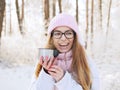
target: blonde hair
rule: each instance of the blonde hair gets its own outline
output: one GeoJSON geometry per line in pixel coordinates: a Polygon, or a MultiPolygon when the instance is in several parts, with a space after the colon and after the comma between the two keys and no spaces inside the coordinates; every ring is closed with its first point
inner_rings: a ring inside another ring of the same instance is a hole
{"type": "MultiPolygon", "coordinates": [[[[77,83],[78,83],[82,86],[83,90],[90,90],[92,82],[91,78],[91,74],[88,64],[86,57],[85,51],[84,49],[78,41],[76,34],[75,36],[72,49],[73,54],[72,57],[73,55],[72,59],[73,58],[71,66],[71,69],[73,73],[73,75],[72,73],[73,77],[77,83]]],[[[46,48],[50,48],[55,49],[55,46],[53,44],[52,36],[49,36],[48,42],[46,48]]],[[[36,69],[36,73],[35,74],[37,78],[38,76],[42,66],[39,64],[38,65],[36,69]]]]}
{"type": "Polygon", "coordinates": [[[76,74],[73,76],[77,83],[79,83],[83,88],[83,90],[90,90],[92,82],[91,78],[91,74],[89,66],[87,60],[84,48],[83,47],[78,41],[77,37],[75,37],[74,42],[72,49],[73,54],[73,58],[71,66],[72,71],[76,74]]]}

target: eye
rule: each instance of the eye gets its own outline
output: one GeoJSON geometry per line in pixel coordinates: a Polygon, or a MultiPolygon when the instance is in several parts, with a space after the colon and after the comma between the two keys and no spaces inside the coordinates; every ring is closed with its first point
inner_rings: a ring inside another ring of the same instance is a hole
{"type": "Polygon", "coordinates": [[[57,36],[61,35],[61,33],[59,32],[54,32],[54,35],[57,36]]]}
{"type": "Polygon", "coordinates": [[[73,32],[72,31],[68,31],[64,34],[69,35],[73,35],[73,32]]]}

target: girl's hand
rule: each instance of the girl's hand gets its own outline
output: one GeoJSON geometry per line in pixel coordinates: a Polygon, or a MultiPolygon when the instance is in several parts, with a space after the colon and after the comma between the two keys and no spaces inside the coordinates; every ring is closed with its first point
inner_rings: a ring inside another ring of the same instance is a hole
{"type": "Polygon", "coordinates": [[[54,60],[54,57],[47,58],[49,57],[47,56],[45,57],[41,56],[40,59],[39,63],[41,64],[44,69],[48,70],[51,66],[54,60]]]}
{"type": "Polygon", "coordinates": [[[54,65],[52,66],[48,69],[48,72],[55,80],[57,82],[62,79],[65,73],[65,71],[58,66],[54,65]]]}

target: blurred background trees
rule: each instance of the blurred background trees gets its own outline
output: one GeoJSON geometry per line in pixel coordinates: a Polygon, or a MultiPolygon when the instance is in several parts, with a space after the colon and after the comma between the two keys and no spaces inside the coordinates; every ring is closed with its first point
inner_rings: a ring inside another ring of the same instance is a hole
{"type": "MultiPolygon", "coordinates": [[[[5,9],[5,0],[0,0],[0,40],[1,38],[2,27],[4,15],[5,9]]],[[[1,43],[0,42],[0,44],[1,44],[1,43]]]]}
{"type": "Polygon", "coordinates": [[[97,31],[101,32],[102,35],[103,33],[104,38],[108,36],[109,36],[109,32],[111,25],[111,9],[115,9],[112,7],[118,6],[119,8],[119,1],[118,4],[117,4],[117,0],[107,0],[109,1],[103,0],[33,0],[35,1],[29,0],[0,0],[0,38],[9,37],[13,37],[13,35],[15,40],[15,35],[17,38],[22,37],[24,41],[26,37],[29,41],[33,39],[33,43],[34,41],[37,46],[38,45],[37,47],[42,46],[40,42],[41,39],[40,38],[45,41],[43,36],[47,37],[45,36],[48,34],[46,34],[49,23],[51,19],[52,18],[59,13],[65,12],[69,13],[75,17],[78,23],[80,31],[80,35],[82,32],[83,39],[85,43],[85,47],[87,51],[88,50],[92,53],[95,41],[96,40],[94,40],[97,35],[96,33],[97,31]],[[36,40],[38,41],[35,42],[35,39],[36,40]]]}
{"type": "MultiPolygon", "coordinates": [[[[41,2],[43,7],[43,12],[41,12],[43,16],[42,18],[44,18],[44,23],[46,31],[49,23],[50,18],[54,17],[57,13],[59,13],[63,12],[65,8],[64,9],[62,3],[64,3],[66,1],[71,3],[75,2],[75,4],[74,5],[76,9],[73,10],[73,13],[75,13],[75,17],[77,22],[79,23],[79,19],[80,13],[79,8],[81,8],[79,1],[81,0],[72,1],[72,0],[69,1],[69,0],[62,1],[64,0],[42,0],[37,2],[41,2]]],[[[91,0],[85,0],[83,1],[87,3],[84,3],[86,8],[84,12],[86,12],[86,18],[85,16],[86,22],[85,21],[86,25],[86,35],[85,44],[85,48],[87,48],[88,36],[87,36],[90,29],[91,37],[91,44],[93,43],[92,39],[94,35],[93,33],[94,29],[94,18],[96,18],[95,15],[97,8],[93,6],[98,6],[98,10],[97,12],[99,15],[99,28],[102,29],[102,18],[103,20],[102,5],[105,3],[101,0],[95,0],[97,1],[91,0]]],[[[19,28],[19,32],[20,30],[21,35],[25,32],[23,26],[24,28],[25,12],[24,14],[25,7],[26,7],[24,3],[28,1],[22,0],[15,0],[15,3],[14,3],[16,7],[16,12],[19,28]]],[[[0,7],[1,7],[0,10],[1,11],[0,14],[0,36],[1,38],[1,34],[3,25],[3,20],[6,16],[4,15],[6,15],[5,8],[6,7],[5,0],[1,0],[0,3],[1,4],[0,7]]],[[[108,13],[107,18],[108,16],[107,23],[107,33],[108,31],[110,19],[110,15],[111,11],[112,0],[109,0],[108,13]]],[[[10,21],[10,33],[12,33],[12,28],[11,23],[12,25],[11,18],[12,18],[11,15],[12,14],[11,11],[13,8],[11,8],[11,6],[13,2],[14,1],[9,0],[9,4],[7,5],[9,5],[10,21]]],[[[33,2],[28,2],[31,3],[33,2]]],[[[70,8],[69,11],[71,10],[70,8]]],[[[7,19],[6,21],[8,21],[7,19]]],[[[6,26],[5,24],[4,26],[6,26]]],[[[66,4],[67,6],[67,3],[66,4]]]]}
{"type": "Polygon", "coordinates": [[[17,14],[17,19],[18,19],[19,29],[21,34],[23,34],[24,31],[23,31],[23,20],[24,20],[24,0],[22,0],[22,4],[20,8],[18,0],[15,1],[15,4],[16,4],[16,14],[17,14]],[[20,9],[21,8],[21,9],[20,9]]]}

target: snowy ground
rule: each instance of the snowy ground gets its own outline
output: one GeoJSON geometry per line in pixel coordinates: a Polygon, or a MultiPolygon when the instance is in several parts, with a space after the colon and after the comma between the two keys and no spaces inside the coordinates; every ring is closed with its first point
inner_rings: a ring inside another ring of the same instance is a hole
{"type": "Polygon", "coordinates": [[[0,62],[0,90],[29,90],[30,83],[33,70],[33,67],[29,66],[19,66],[15,67],[11,66],[8,66],[4,65],[4,67],[2,63],[2,66],[0,62]]]}

